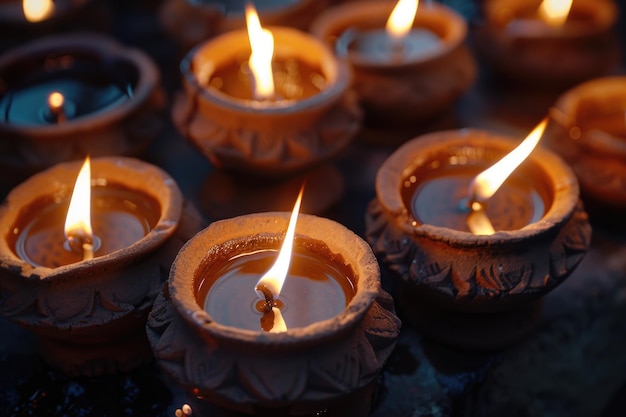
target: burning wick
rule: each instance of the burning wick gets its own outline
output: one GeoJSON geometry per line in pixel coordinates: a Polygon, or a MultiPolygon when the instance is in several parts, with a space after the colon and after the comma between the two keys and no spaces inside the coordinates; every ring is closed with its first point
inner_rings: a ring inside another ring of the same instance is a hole
{"type": "Polygon", "coordinates": [[[256,289],[258,295],[259,291],[264,297],[264,301],[261,301],[257,306],[257,310],[267,312],[271,311],[275,306],[276,302],[272,293],[265,285],[261,283],[262,284],[257,284],[256,289]]]}
{"type": "Polygon", "coordinates": [[[64,108],[65,101],[64,97],[61,93],[57,92],[52,92],[48,98],[48,106],[50,113],[53,119],[58,123],[62,123],[66,121],[66,116],[64,108]]]}
{"type": "Polygon", "coordinates": [[[65,224],[65,234],[70,251],[83,252],[83,260],[89,260],[93,259],[94,253],[94,242],[91,224],[90,215],[91,185],[90,159],[88,156],[85,160],[77,177],[75,185],[70,202],[65,224]]]}
{"type": "Polygon", "coordinates": [[[467,223],[472,233],[479,235],[488,235],[496,233],[487,215],[486,211],[488,199],[494,195],[506,180],[513,172],[530,154],[539,142],[547,124],[547,118],[542,120],[520,144],[496,163],[475,177],[470,183],[469,192],[470,197],[468,201],[467,206],[470,210],[467,223]]]}
{"type": "Polygon", "coordinates": [[[282,317],[280,310],[283,306],[282,302],[276,299],[279,295],[289,270],[298,214],[300,207],[304,188],[304,184],[300,190],[292,212],[286,234],[278,256],[275,262],[272,266],[259,280],[255,288],[256,294],[262,299],[257,305],[257,310],[264,312],[264,316],[261,319],[261,326],[264,330],[268,331],[277,332],[286,331],[287,327],[282,317]],[[267,321],[272,320],[272,327],[267,330],[267,321]]]}
{"type": "Polygon", "coordinates": [[[404,51],[404,41],[412,26],[416,15],[419,1],[417,0],[399,0],[389,16],[386,25],[386,32],[389,38],[391,50],[396,54],[402,54],[404,51]]]}

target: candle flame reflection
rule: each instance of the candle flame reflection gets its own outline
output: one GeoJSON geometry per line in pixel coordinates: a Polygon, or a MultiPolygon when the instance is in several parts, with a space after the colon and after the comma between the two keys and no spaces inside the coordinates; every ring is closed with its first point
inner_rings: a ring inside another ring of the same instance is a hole
{"type": "Polygon", "coordinates": [[[54,10],[54,3],[50,0],[23,0],[22,5],[25,18],[30,22],[38,22],[45,19],[51,15],[54,10]]]}
{"type": "Polygon", "coordinates": [[[495,232],[487,216],[485,204],[497,191],[505,181],[513,172],[530,154],[537,145],[542,136],[547,124],[547,118],[542,120],[518,146],[489,168],[479,174],[471,181],[469,190],[470,200],[470,207],[471,212],[468,218],[468,226],[473,234],[489,235],[495,232]]]}
{"type": "Polygon", "coordinates": [[[258,288],[263,286],[269,290],[274,298],[278,298],[288,272],[293,248],[293,244],[298,214],[300,209],[304,186],[303,186],[300,191],[292,212],[286,234],[278,256],[272,267],[261,277],[256,286],[255,290],[259,297],[266,298],[267,295],[258,288]]]}
{"type": "Polygon", "coordinates": [[[248,63],[254,79],[254,97],[259,100],[273,98],[275,90],[274,85],[272,67],[272,60],[274,48],[274,39],[272,33],[268,30],[262,28],[255,8],[251,3],[247,3],[245,9],[248,34],[251,50],[251,54],[248,63]]]}
{"type": "Polygon", "coordinates": [[[572,5],[572,0],[544,0],[539,7],[538,12],[539,17],[549,26],[557,28],[562,26],[567,19],[570,10],[572,5]]]}
{"type": "Polygon", "coordinates": [[[286,322],[285,322],[280,309],[276,307],[272,307],[272,311],[274,314],[274,318],[273,327],[268,331],[271,333],[278,333],[287,331],[287,327],[286,322]]]}
{"type": "Polygon", "coordinates": [[[87,156],[77,177],[70,202],[65,223],[65,237],[69,242],[71,247],[79,246],[83,251],[84,260],[91,259],[93,256],[92,248],[93,236],[90,217],[91,181],[90,158],[87,156]]]}
{"type": "Polygon", "coordinates": [[[419,0],[399,0],[388,18],[386,25],[386,33],[392,38],[396,40],[402,40],[410,30],[413,24],[417,11],[419,0]]]}

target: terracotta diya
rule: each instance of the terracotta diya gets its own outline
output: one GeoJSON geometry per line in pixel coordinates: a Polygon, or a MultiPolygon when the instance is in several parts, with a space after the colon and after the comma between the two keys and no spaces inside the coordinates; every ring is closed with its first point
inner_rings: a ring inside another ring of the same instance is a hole
{"type": "Polygon", "coordinates": [[[431,2],[420,4],[414,0],[403,0],[396,3],[375,1],[363,2],[350,2],[328,9],[313,22],[311,31],[351,64],[355,74],[354,87],[366,114],[365,121],[367,127],[383,130],[382,136],[390,137],[388,132],[434,124],[472,84],[476,77],[476,64],[464,44],[467,33],[467,25],[463,18],[450,8],[431,2]]]}
{"type": "Polygon", "coordinates": [[[19,47],[0,55],[0,167],[15,174],[14,178],[24,177],[60,162],[83,158],[87,153],[93,156],[118,155],[135,156],[144,152],[163,124],[160,118],[164,105],[164,98],[159,82],[159,72],[153,61],[141,51],[124,47],[111,38],[102,35],[84,34],[80,36],[73,35],[51,36],[19,47]]]}
{"type": "MultiPolygon", "coordinates": [[[[508,138],[478,130],[467,129],[428,134],[411,140],[394,152],[382,165],[376,179],[376,198],[370,205],[366,216],[368,241],[377,255],[396,273],[398,286],[397,298],[411,320],[427,335],[442,342],[467,348],[486,349],[500,348],[521,339],[532,329],[537,319],[542,296],[567,278],[583,258],[590,244],[591,230],[586,214],[580,201],[578,184],[572,171],[559,157],[545,150],[535,149],[486,202],[480,196],[493,187],[480,173],[513,149],[514,145],[508,138]],[[471,192],[470,184],[481,184],[471,192]]],[[[516,165],[507,157],[503,166],[512,170],[516,165]]],[[[537,128],[528,138],[538,141],[537,128]]],[[[495,181],[505,178],[496,173],[495,181]]]]}
{"type": "Polygon", "coordinates": [[[554,89],[560,89],[594,77],[606,74],[615,68],[619,62],[619,45],[612,31],[618,15],[615,3],[611,0],[578,0],[568,3],[549,0],[490,0],[484,3],[485,23],[477,32],[477,48],[497,72],[514,82],[554,89]]]}
{"type": "Polygon", "coordinates": [[[271,28],[275,46],[273,56],[271,38],[264,35],[256,17],[255,33],[250,38],[260,40],[259,51],[254,55],[263,61],[258,72],[250,67],[251,49],[248,33],[244,30],[230,32],[203,43],[190,52],[181,64],[184,92],[178,96],[173,109],[173,118],[180,132],[192,142],[215,166],[231,171],[250,173],[264,177],[286,177],[326,161],[348,145],[360,127],[361,113],[348,89],[351,79],[348,65],[341,62],[319,41],[306,33],[283,27],[271,28]]]}
{"type": "Polygon", "coordinates": [[[163,171],[151,165],[132,158],[111,157],[92,159],[92,177],[82,169],[81,182],[84,192],[91,195],[84,203],[91,201],[91,234],[79,226],[90,222],[79,217],[65,223],[71,196],[80,166],[79,162],[59,164],[28,179],[10,192],[0,210],[0,314],[37,335],[41,356],[51,365],[72,376],[83,375],[92,376],[127,371],[151,359],[150,350],[143,330],[148,312],[167,275],[171,263],[182,244],[200,228],[200,222],[189,209],[183,211],[181,192],[173,179],[163,171]]]}
{"type": "Polygon", "coordinates": [[[582,196],[593,220],[610,222],[615,225],[614,220],[621,217],[626,204],[626,77],[618,76],[594,79],[581,84],[569,90],[559,97],[550,112],[552,122],[545,140],[551,149],[562,156],[570,165],[576,174],[580,183],[582,196]]]}
{"type": "Polygon", "coordinates": [[[148,334],[159,365],[192,394],[231,412],[260,415],[292,415],[369,416],[375,379],[394,347],[401,323],[394,314],[392,298],[380,288],[378,263],[366,242],[336,222],[311,215],[303,215],[288,228],[289,212],[253,214],[215,222],[188,242],[180,252],[171,270],[168,288],[157,300],[148,322],[148,334]],[[282,270],[284,285],[276,291],[276,264],[284,268],[284,252],[292,265],[282,270]],[[293,246],[293,256],[282,250],[273,266],[279,246],[285,246],[289,240],[293,246]],[[284,236],[286,229],[289,236],[295,233],[295,241],[284,236]]]}

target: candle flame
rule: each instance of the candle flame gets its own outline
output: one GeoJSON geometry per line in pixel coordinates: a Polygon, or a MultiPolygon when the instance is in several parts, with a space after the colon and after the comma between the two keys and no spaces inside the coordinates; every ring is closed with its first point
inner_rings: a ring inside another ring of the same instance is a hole
{"type": "Polygon", "coordinates": [[[538,10],[538,15],[544,22],[550,26],[557,28],[562,26],[567,18],[572,5],[572,0],[543,0],[538,10]]]}
{"type": "Polygon", "coordinates": [[[483,203],[491,197],[518,166],[527,158],[538,143],[542,136],[547,123],[547,118],[540,122],[522,142],[514,149],[496,163],[481,173],[473,179],[470,185],[470,190],[471,202],[483,203]]]}
{"type": "Polygon", "coordinates": [[[266,294],[259,290],[259,286],[263,286],[269,290],[274,298],[278,298],[289,269],[293,247],[297,219],[300,208],[304,187],[304,185],[301,189],[292,211],[287,231],[281,248],[278,256],[272,267],[261,277],[256,286],[255,290],[259,297],[266,298],[266,294]]]}
{"type": "Polygon", "coordinates": [[[30,22],[38,22],[45,19],[51,15],[54,10],[54,3],[50,0],[23,0],[22,5],[25,18],[30,22]]]}
{"type": "Polygon", "coordinates": [[[52,112],[57,112],[61,110],[63,106],[65,101],[64,96],[60,93],[55,91],[50,94],[48,98],[48,103],[49,107],[52,112]]]}
{"type": "Polygon", "coordinates": [[[65,235],[69,242],[76,241],[82,246],[92,243],[93,235],[90,218],[91,183],[90,160],[88,156],[84,162],[76,180],[69,206],[65,224],[65,235]]]}
{"type": "Polygon", "coordinates": [[[413,24],[417,11],[419,0],[399,0],[387,20],[386,29],[387,34],[394,39],[400,40],[404,38],[410,30],[413,24]]]}
{"type": "Polygon", "coordinates": [[[268,30],[261,27],[260,21],[256,10],[252,4],[248,3],[246,6],[246,21],[251,50],[251,54],[248,63],[254,78],[254,97],[257,99],[271,99],[274,95],[274,85],[272,67],[272,60],[274,48],[274,39],[272,33],[268,30]]]}

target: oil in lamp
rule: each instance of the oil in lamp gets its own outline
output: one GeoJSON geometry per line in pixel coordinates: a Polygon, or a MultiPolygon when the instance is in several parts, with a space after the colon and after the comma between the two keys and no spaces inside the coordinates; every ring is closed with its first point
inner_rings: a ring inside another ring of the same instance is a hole
{"type": "Polygon", "coordinates": [[[515,150],[511,139],[483,131],[468,129],[427,134],[409,141],[390,156],[379,169],[376,181],[376,199],[371,202],[366,217],[366,237],[375,252],[394,272],[399,286],[397,297],[412,322],[427,335],[442,342],[472,349],[497,349],[518,341],[532,330],[540,312],[541,296],[565,280],[581,261],[590,244],[591,230],[587,216],[579,199],[578,181],[571,170],[557,155],[542,149],[533,149],[545,128],[545,120],[515,150]]]}

